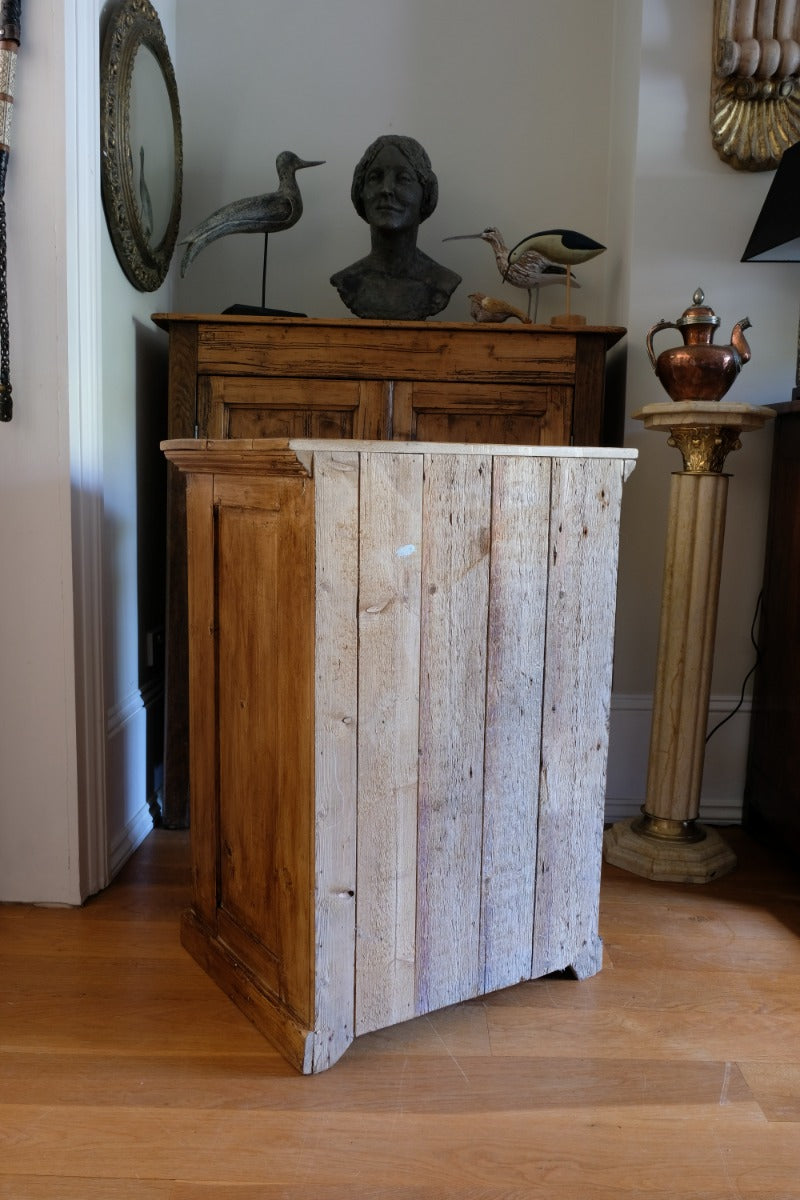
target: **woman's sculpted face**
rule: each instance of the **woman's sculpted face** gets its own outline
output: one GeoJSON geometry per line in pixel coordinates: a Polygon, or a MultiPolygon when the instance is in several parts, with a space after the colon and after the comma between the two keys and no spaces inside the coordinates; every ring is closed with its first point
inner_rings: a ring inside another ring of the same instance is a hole
{"type": "Polygon", "coordinates": [[[438,197],[438,182],[425,149],[414,139],[398,135],[383,135],[369,145],[354,169],[350,194],[355,211],[370,225],[371,247],[367,255],[331,276],[331,282],[347,308],[358,317],[386,320],[424,320],[443,309],[461,278],[419,250],[416,243],[419,224],[434,212],[438,197]]]}
{"type": "Polygon", "coordinates": [[[387,143],[377,154],[367,170],[363,186],[362,197],[365,218],[369,225],[386,232],[397,232],[419,226],[423,188],[415,170],[400,150],[395,146],[387,143]]]}

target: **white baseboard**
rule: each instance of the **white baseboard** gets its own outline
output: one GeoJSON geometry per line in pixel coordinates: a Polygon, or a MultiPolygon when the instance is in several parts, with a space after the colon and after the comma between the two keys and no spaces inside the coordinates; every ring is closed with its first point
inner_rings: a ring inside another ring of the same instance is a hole
{"type": "Polygon", "coordinates": [[[109,870],[111,878],[115,876],[128,859],[153,829],[153,818],[148,803],[144,803],[141,807],[127,823],[124,828],[118,831],[109,847],[109,870]]]}
{"type": "MultiPolygon", "coordinates": [[[[613,822],[637,815],[644,804],[653,696],[613,693],[611,703],[610,738],[605,813],[606,821],[613,822]]],[[[707,745],[701,794],[700,818],[711,824],[739,824],[742,816],[751,704],[748,697],[737,713],[714,733],[707,745]]],[[[711,729],[737,707],[740,697],[717,695],[710,699],[708,729],[711,729]]]]}
{"type": "Polygon", "coordinates": [[[153,829],[153,819],[147,796],[146,759],[147,712],[142,693],[136,689],[120,700],[107,714],[106,737],[108,861],[109,877],[113,878],[127,859],[153,829]]]}

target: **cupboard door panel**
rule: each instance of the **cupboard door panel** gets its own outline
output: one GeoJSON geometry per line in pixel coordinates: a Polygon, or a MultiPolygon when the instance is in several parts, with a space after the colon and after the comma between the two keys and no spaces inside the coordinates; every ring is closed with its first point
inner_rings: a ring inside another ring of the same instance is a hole
{"type": "Polygon", "coordinates": [[[216,518],[217,594],[216,634],[219,767],[219,885],[220,935],[236,949],[242,938],[258,947],[258,959],[282,1002],[310,1025],[313,1021],[310,957],[313,938],[311,903],[313,868],[314,740],[313,734],[314,582],[313,512],[304,480],[255,480],[242,492],[249,504],[238,503],[235,490],[227,503],[217,495],[216,518]]]}
{"type": "Polygon", "coordinates": [[[311,437],[351,438],[355,436],[357,416],[361,402],[361,388],[356,380],[324,380],[300,378],[276,379],[234,376],[230,377],[210,377],[210,393],[212,436],[236,438],[311,437]]]}
{"type": "Polygon", "coordinates": [[[571,415],[570,389],[554,387],[493,387],[486,385],[414,385],[404,407],[400,409],[395,428],[395,436],[409,436],[412,440],[531,445],[544,444],[568,444],[571,415]]]}

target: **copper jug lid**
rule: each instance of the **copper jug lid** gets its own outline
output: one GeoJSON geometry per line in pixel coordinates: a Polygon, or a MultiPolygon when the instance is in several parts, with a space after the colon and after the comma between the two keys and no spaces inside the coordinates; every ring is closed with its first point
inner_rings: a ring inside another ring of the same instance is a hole
{"type": "Polygon", "coordinates": [[[679,327],[702,324],[717,327],[720,323],[720,318],[714,314],[713,310],[704,304],[705,298],[703,289],[699,288],[694,292],[692,306],[688,307],[675,324],[679,327]]]}

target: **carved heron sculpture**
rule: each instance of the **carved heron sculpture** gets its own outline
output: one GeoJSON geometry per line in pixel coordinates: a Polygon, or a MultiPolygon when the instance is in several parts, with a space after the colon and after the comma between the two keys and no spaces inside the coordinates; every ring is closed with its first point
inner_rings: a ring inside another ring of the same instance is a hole
{"type": "MultiPolygon", "coordinates": [[[[566,272],[566,300],[567,306],[566,321],[571,321],[570,298],[570,287],[573,282],[570,267],[587,261],[602,253],[607,247],[593,239],[574,230],[557,228],[538,232],[527,236],[517,243],[508,253],[507,275],[513,271],[532,254],[541,254],[554,263],[560,264],[566,272]]],[[[584,319],[575,317],[575,322],[581,323],[584,319]]]]}
{"type": "MultiPolygon", "coordinates": [[[[537,301],[533,319],[535,322],[538,311],[538,299],[540,287],[556,283],[565,284],[567,280],[567,272],[565,268],[538,251],[532,250],[514,263],[513,268],[509,263],[509,251],[499,230],[495,227],[488,227],[478,233],[467,235],[454,235],[443,239],[444,241],[455,240],[481,239],[491,245],[499,272],[505,282],[527,291],[528,295],[527,315],[530,317],[532,290],[536,291],[537,301]]],[[[573,278],[573,286],[580,286],[573,278]]]]}

